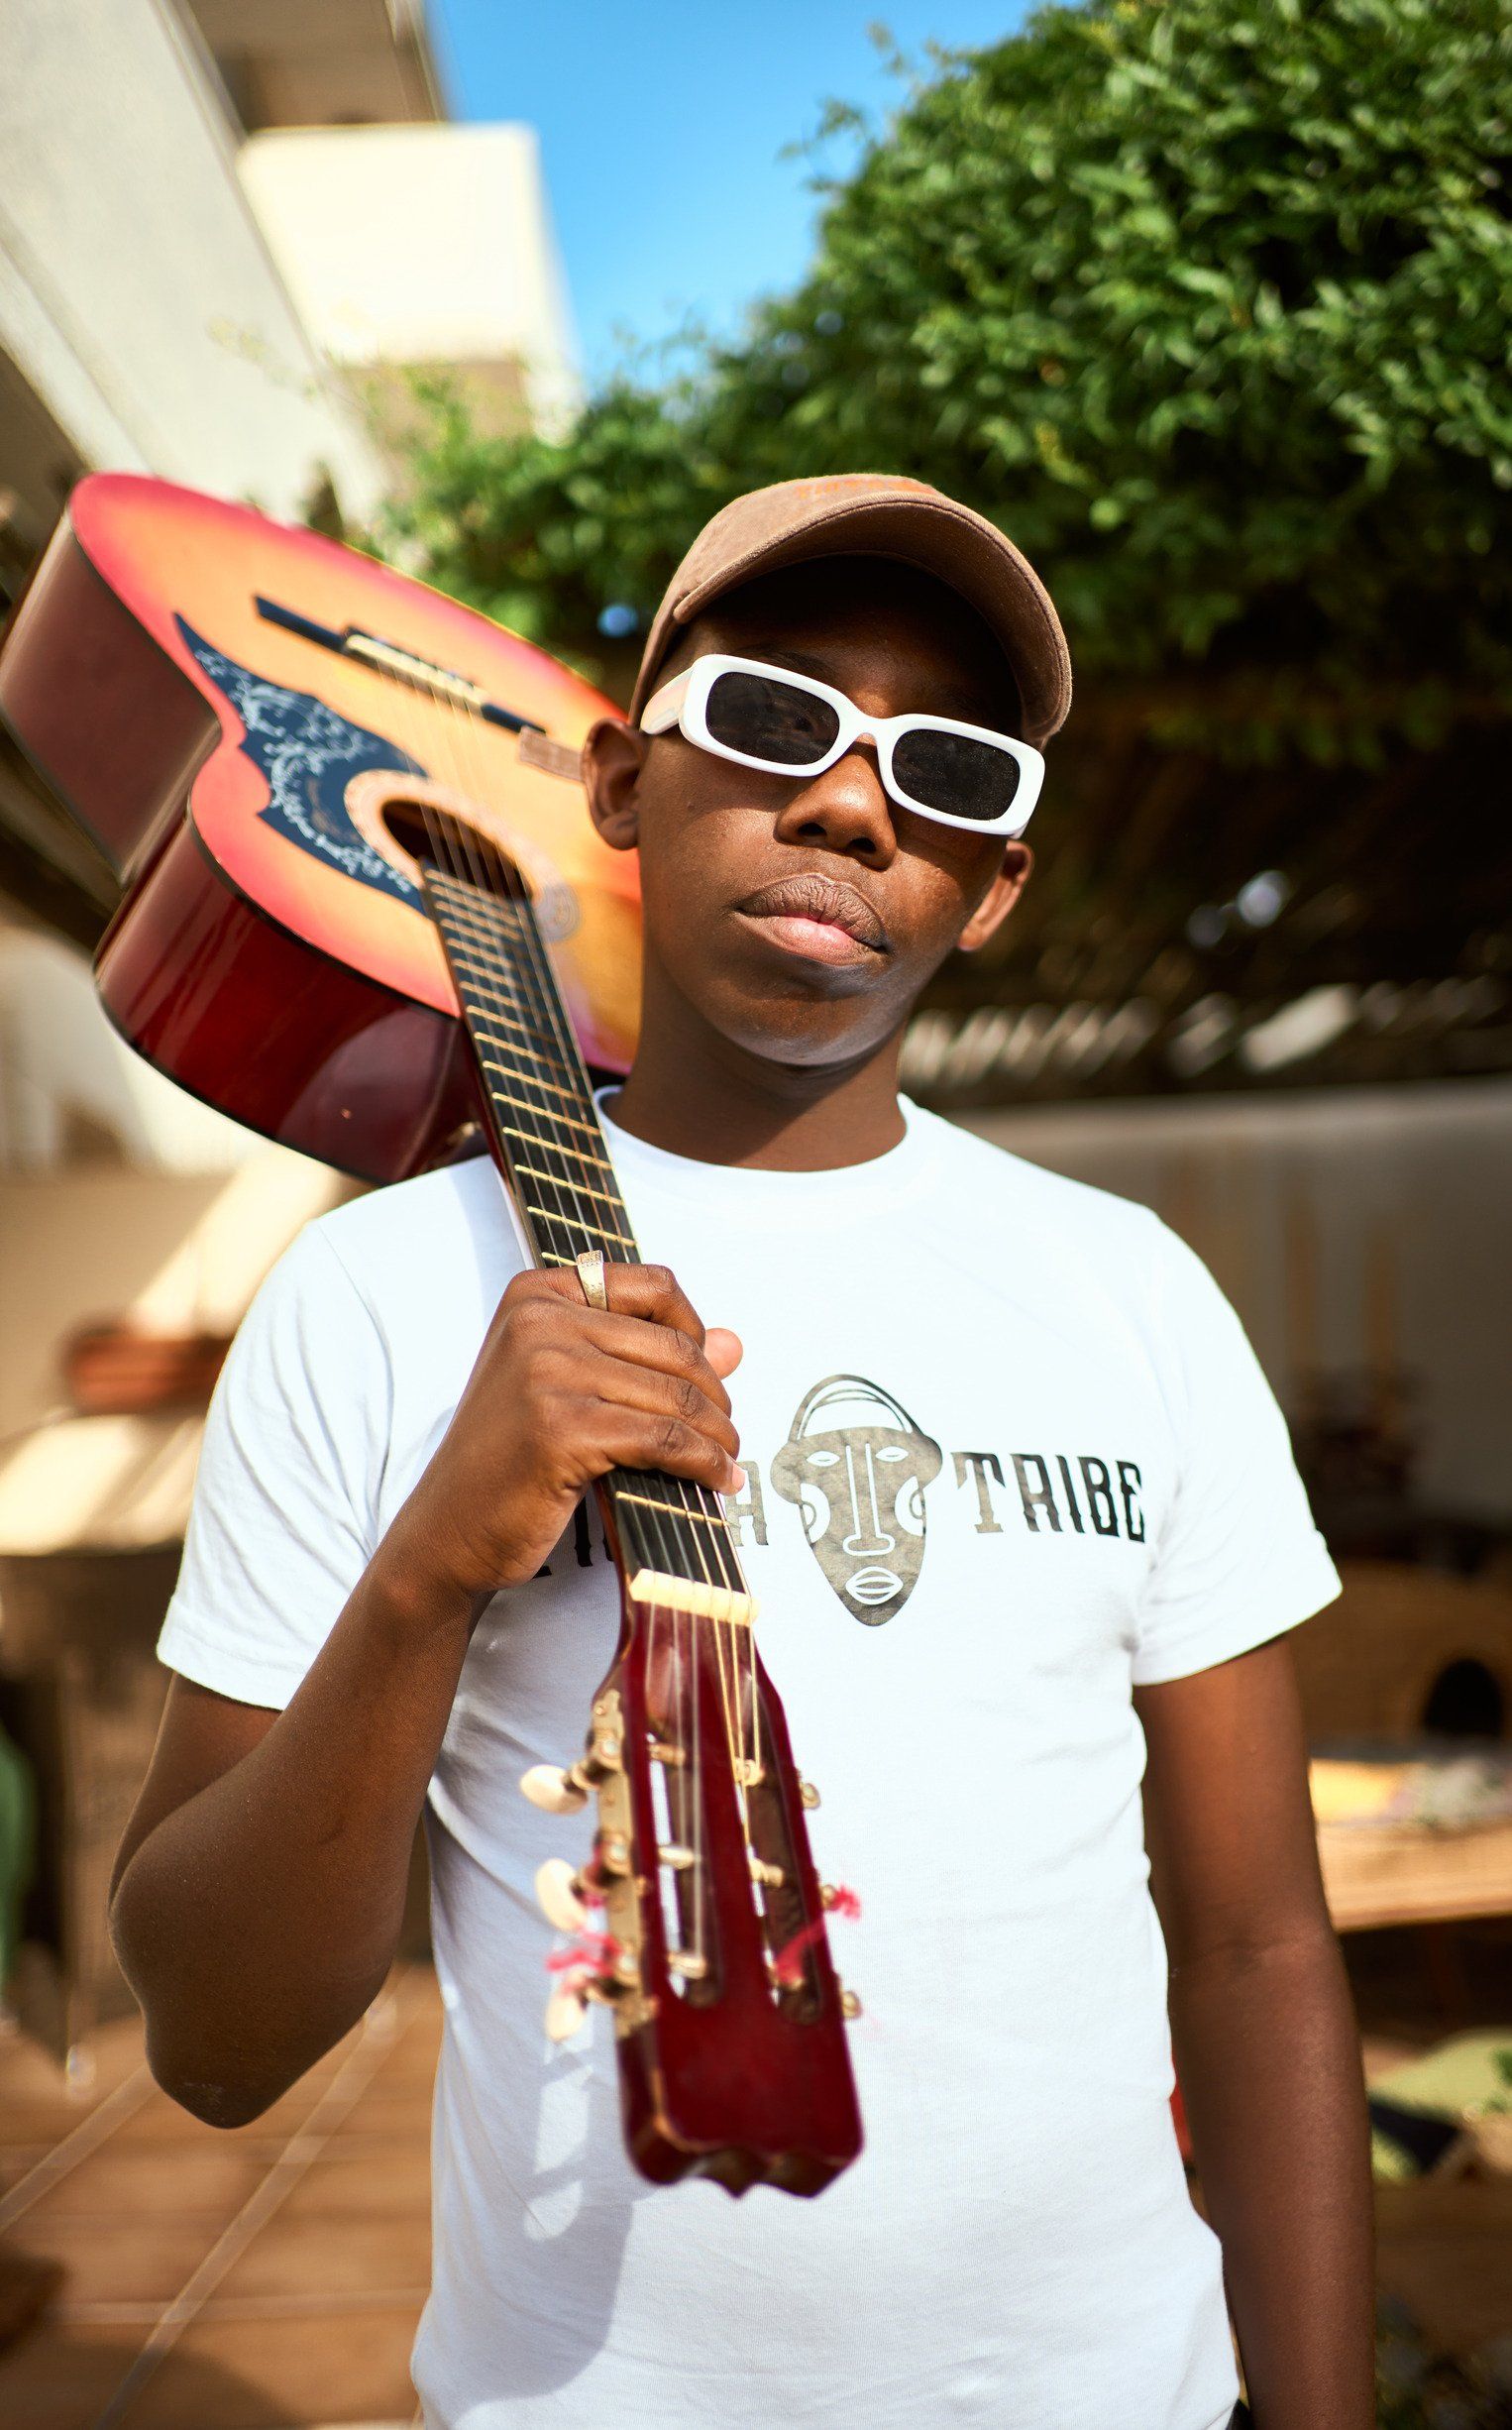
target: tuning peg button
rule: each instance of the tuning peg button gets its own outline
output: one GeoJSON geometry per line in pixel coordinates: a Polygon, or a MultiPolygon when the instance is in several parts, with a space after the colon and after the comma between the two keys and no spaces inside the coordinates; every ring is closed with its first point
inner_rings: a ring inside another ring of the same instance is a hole
{"type": "Polygon", "coordinates": [[[840,2009],[842,2017],[847,2021],[853,2021],[861,2017],[863,2011],[861,2002],[857,1994],[851,1989],[842,1987],[840,1994],[840,2009]]]}
{"type": "Polygon", "coordinates": [[[559,2043],[571,2040],[582,2028],[587,2018],[587,2004],[580,1993],[566,1986],[559,1986],[550,1994],[545,2013],[545,2030],[549,2040],[559,2043]]]}
{"type": "Polygon", "coordinates": [[[566,1859],[552,1858],[540,1864],[535,1876],[535,1886],[538,1902],[548,1921],[560,1932],[571,1934],[584,1930],[588,1922],[588,1910],[579,1890],[578,1878],[572,1865],[566,1859]]]}
{"type": "Polygon", "coordinates": [[[539,1809],[554,1814],[567,1814],[579,1811],[587,1804],[588,1791],[574,1778],[573,1773],[561,1767],[542,1764],[531,1767],[521,1778],[519,1786],[526,1799],[539,1809]]]}
{"type": "Polygon", "coordinates": [[[821,1801],[819,1791],[812,1783],[805,1779],[799,1779],[799,1794],[802,1807],[807,1810],[813,1810],[819,1808],[821,1801]]]}

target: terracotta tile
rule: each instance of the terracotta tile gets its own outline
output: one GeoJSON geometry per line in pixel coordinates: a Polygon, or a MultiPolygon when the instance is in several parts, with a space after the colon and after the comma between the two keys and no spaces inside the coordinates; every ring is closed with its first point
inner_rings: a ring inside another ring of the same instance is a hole
{"type": "Polygon", "coordinates": [[[52,2099],[36,2097],[9,2097],[0,2089],[0,2165],[4,2164],[16,2148],[41,2145],[50,2148],[66,2137],[91,2117],[98,2103],[73,2102],[60,2093],[52,2099]]]}
{"type": "Polygon", "coordinates": [[[170,2216],[162,2201],[135,2214],[110,2217],[73,2217],[55,2211],[46,2218],[39,2216],[41,2205],[18,2223],[13,2239],[20,2250],[61,2262],[68,2273],[58,2300],[63,2307],[77,2303],[165,2302],[178,2292],[221,2231],[217,2219],[183,2220],[170,2216]]]}
{"type": "Polygon", "coordinates": [[[434,2081],[440,2044],[440,2033],[429,2018],[422,2018],[400,2033],[393,2047],[374,2072],[374,2087],[387,2094],[409,2089],[428,2090],[434,2081]]]}
{"type": "Polygon", "coordinates": [[[0,2156],[19,2144],[56,2144],[95,2118],[108,2099],[123,2117],[129,2115],[137,2099],[151,2097],[150,2080],[144,2076],[140,2091],[112,2087],[97,2099],[72,2096],[59,2077],[51,2089],[35,2084],[8,2090],[0,2086],[0,2156]]]}
{"type": "Polygon", "coordinates": [[[429,2153],[423,2141],[411,2139],[371,2139],[349,2148],[334,2140],[293,2188],[277,2214],[281,2219],[383,2219],[398,2216],[429,2217],[429,2153]]]}
{"type": "MultiPolygon", "coordinates": [[[[33,2332],[20,2347],[0,2359],[0,2419],[8,2430],[87,2430],[121,2382],[140,2347],[141,2331],[50,2323],[33,2332]]],[[[201,2430],[216,2430],[208,2417],[201,2430]]]]}
{"type": "Polygon", "coordinates": [[[54,2148],[54,2142],[51,2140],[34,2144],[16,2143],[0,2149],[0,2196],[9,2191],[37,2166],[54,2148]]]}
{"type": "Polygon", "coordinates": [[[332,2128],[333,2139],[348,2143],[357,2138],[382,2137],[391,2140],[418,2138],[428,2146],[434,2097],[429,2086],[403,2086],[387,2091],[375,2083],[360,2098],[349,2114],[332,2128]]]}
{"type": "Polygon", "coordinates": [[[28,2222],[52,2222],[76,2216],[140,2218],[154,2213],[169,2219],[208,2219],[224,2225],[266,2174],[270,2162],[266,2155],[219,2137],[204,2145],[191,2141],[168,2151],[152,2147],[118,2148],[112,2140],[86,2157],[41,2197],[26,2215],[28,2222]]]}
{"type": "Polygon", "coordinates": [[[409,2306],[312,2318],[199,2322],[186,2332],[123,2416],[122,2430],[287,2430],[287,2425],[316,2422],[331,2424],[412,2419],[414,2400],[408,2366],[419,2311],[409,2306]]]}
{"type": "Polygon", "coordinates": [[[88,2112],[144,2060],[144,2033],[141,2018],[135,2015],[98,2027],[81,2053],[88,2077],[70,2081],[56,2055],[27,2034],[12,2031],[0,2038],[0,2113],[13,2102],[36,2100],[58,2102],[74,2120],[88,2112]]]}
{"type": "Polygon", "coordinates": [[[291,2216],[285,2204],[262,2230],[214,2290],[216,2299],[377,2295],[386,2291],[404,2297],[428,2286],[430,2273],[429,2218],[423,2210],[364,2218],[313,2213],[291,2216]]]}

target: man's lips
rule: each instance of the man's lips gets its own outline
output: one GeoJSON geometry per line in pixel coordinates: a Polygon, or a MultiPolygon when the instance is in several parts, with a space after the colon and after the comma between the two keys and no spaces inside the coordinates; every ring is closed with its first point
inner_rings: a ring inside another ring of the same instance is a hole
{"type": "Polygon", "coordinates": [[[855,960],[890,950],[887,931],[877,911],[855,887],[816,873],[806,873],[774,881],[745,898],[736,909],[748,919],[761,922],[772,940],[813,959],[855,960]]]}

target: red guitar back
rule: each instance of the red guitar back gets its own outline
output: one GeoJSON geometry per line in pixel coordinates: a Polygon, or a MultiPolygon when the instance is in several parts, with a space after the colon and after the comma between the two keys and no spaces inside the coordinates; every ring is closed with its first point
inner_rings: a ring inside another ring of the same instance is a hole
{"type": "Polygon", "coordinates": [[[472,1070],[446,966],[401,838],[418,806],[465,812],[513,856],[533,887],[573,1021],[589,1061],[609,1071],[627,1067],[638,1022],[639,898],[633,860],[598,843],[575,776],[578,746],[610,703],[545,653],[430,589],[338,543],[163,482],[101,474],[81,482],[0,650],[0,714],[41,773],[123,877],[124,899],[97,960],[99,992],[122,1035],[170,1077],[265,1134],[372,1179],[396,1179],[438,1160],[477,1111],[472,1070]]]}

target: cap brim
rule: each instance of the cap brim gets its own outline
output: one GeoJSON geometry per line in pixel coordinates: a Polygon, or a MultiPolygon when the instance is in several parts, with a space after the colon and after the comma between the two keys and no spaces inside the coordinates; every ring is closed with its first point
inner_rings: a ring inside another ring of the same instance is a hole
{"type": "Polygon", "coordinates": [[[1069,652],[1051,601],[1029,564],[1005,536],[972,511],[936,495],[918,492],[835,502],[737,555],[702,583],[663,601],[648,640],[630,709],[632,722],[641,715],[678,627],[684,627],[721,597],[761,575],[812,559],[849,554],[873,555],[912,565],[943,582],[978,611],[1000,642],[1015,675],[1021,698],[1024,739],[1039,746],[1059,728],[1069,711],[1072,685],[1069,652]]]}

